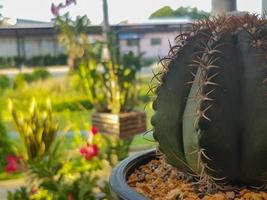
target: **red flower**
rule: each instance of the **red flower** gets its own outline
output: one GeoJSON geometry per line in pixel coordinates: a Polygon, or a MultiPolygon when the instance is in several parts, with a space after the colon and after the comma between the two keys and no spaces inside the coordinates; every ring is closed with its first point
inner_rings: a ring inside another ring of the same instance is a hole
{"type": "Polygon", "coordinates": [[[9,154],[6,158],[7,162],[7,165],[5,167],[5,171],[9,173],[12,173],[17,171],[21,169],[22,167],[20,161],[21,158],[16,156],[10,155],[9,154]]]}
{"type": "Polygon", "coordinates": [[[16,165],[9,164],[5,166],[5,171],[8,173],[12,173],[17,171],[16,165]]]}
{"type": "Polygon", "coordinates": [[[81,155],[85,155],[87,153],[86,148],[87,147],[84,147],[80,149],[80,153],[81,155]]]}
{"type": "Polygon", "coordinates": [[[37,193],[38,191],[38,189],[37,189],[33,187],[32,187],[30,191],[31,194],[33,195],[37,193]]]}
{"type": "Polygon", "coordinates": [[[7,155],[6,157],[6,161],[9,163],[13,163],[18,161],[18,157],[11,155],[7,155]]]}
{"type": "Polygon", "coordinates": [[[86,160],[89,160],[98,155],[99,150],[97,146],[98,145],[89,145],[89,146],[81,148],[80,150],[80,154],[84,156],[86,160]]]}
{"type": "Polygon", "coordinates": [[[68,196],[68,200],[75,200],[71,192],[68,196]]]}
{"type": "Polygon", "coordinates": [[[91,129],[92,134],[95,135],[99,132],[98,131],[97,127],[93,126],[91,129]]]}

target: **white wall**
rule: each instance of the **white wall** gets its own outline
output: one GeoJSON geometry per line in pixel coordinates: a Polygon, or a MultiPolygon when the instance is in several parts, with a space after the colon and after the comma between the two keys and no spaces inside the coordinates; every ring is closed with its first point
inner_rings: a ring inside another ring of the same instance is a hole
{"type": "Polygon", "coordinates": [[[0,57],[9,57],[16,56],[17,54],[17,43],[15,38],[13,37],[3,37],[1,38],[0,39],[0,57]]]}
{"type": "MultiPolygon", "coordinates": [[[[179,34],[179,31],[175,32],[166,32],[150,33],[146,33],[140,36],[140,40],[139,42],[140,48],[140,52],[145,54],[143,54],[144,59],[145,58],[151,59],[157,59],[158,57],[162,57],[167,55],[170,49],[168,40],[170,41],[173,46],[175,37],[179,34]],[[161,40],[161,44],[157,45],[152,45],[150,40],[154,38],[160,38],[161,40]]],[[[126,53],[130,51],[131,51],[137,54],[138,52],[138,46],[128,46],[127,44],[127,40],[121,40],[120,43],[120,50],[122,53],[126,53]]]]}
{"type": "Polygon", "coordinates": [[[172,43],[170,44],[174,44],[174,40],[177,35],[178,35],[179,31],[175,32],[149,33],[145,34],[143,38],[141,39],[140,43],[141,51],[144,52],[145,52],[144,57],[147,58],[155,58],[162,57],[167,55],[170,49],[168,40],[172,43]],[[151,39],[153,38],[160,38],[161,40],[161,44],[159,45],[152,45],[151,43],[151,39]]]}
{"type": "Polygon", "coordinates": [[[56,39],[51,37],[28,37],[24,39],[25,51],[25,55],[28,59],[29,58],[33,56],[44,55],[54,55],[58,53],[58,51],[61,52],[63,51],[62,47],[58,45],[56,39]]]}

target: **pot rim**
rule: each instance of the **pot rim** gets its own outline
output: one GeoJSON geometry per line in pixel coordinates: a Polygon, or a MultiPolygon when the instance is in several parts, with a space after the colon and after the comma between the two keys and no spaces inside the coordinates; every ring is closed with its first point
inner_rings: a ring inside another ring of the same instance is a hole
{"type": "Polygon", "coordinates": [[[137,153],[123,160],[113,169],[109,179],[109,183],[113,194],[115,194],[119,199],[128,200],[148,200],[148,199],[139,193],[137,192],[128,185],[126,180],[131,173],[137,168],[142,165],[148,162],[154,158],[156,153],[156,149],[155,148],[137,153]]]}

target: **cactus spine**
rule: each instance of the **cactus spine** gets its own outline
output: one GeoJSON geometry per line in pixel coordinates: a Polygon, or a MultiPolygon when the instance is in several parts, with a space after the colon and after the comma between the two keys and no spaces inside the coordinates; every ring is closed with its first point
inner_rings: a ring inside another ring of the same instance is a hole
{"type": "Polygon", "coordinates": [[[218,183],[240,183],[252,186],[258,186],[267,182],[267,95],[267,68],[266,64],[267,52],[267,21],[254,15],[247,14],[243,16],[221,17],[203,20],[193,24],[191,32],[182,34],[177,37],[177,45],[171,48],[170,54],[161,61],[164,66],[164,72],[159,73],[158,77],[161,81],[155,92],[157,96],[153,103],[154,115],[151,121],[154,128],[154,139],[158,141],[160,150],[166,155],[168,161],[183,171],[193,173],[218,183]]]}

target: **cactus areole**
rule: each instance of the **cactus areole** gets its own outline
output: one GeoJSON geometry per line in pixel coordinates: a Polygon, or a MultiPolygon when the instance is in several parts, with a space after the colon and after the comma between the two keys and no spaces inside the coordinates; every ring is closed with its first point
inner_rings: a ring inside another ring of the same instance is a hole
{"type": "Polygon", "coordinates": [[[154,114],[151,121],[154,128],[154,138],[159,144],[159,148],[166,156],[168,162],[183,171],[195,174],[204,182],[211,182],[217,185],[228,184],[239,184],[251,186],[265,186],[267,182],[267,50],[267,21],[254,15],[247,14],[241,17],[234,16],[214,18],[200,21],[193,25],[191,32],[181,34],[176,38],[177,44],[171,48],[168,56],[161,60],[164,70],[155,76],[160,81],[155,91],[156,97],[153,103],[154,114]]]}

